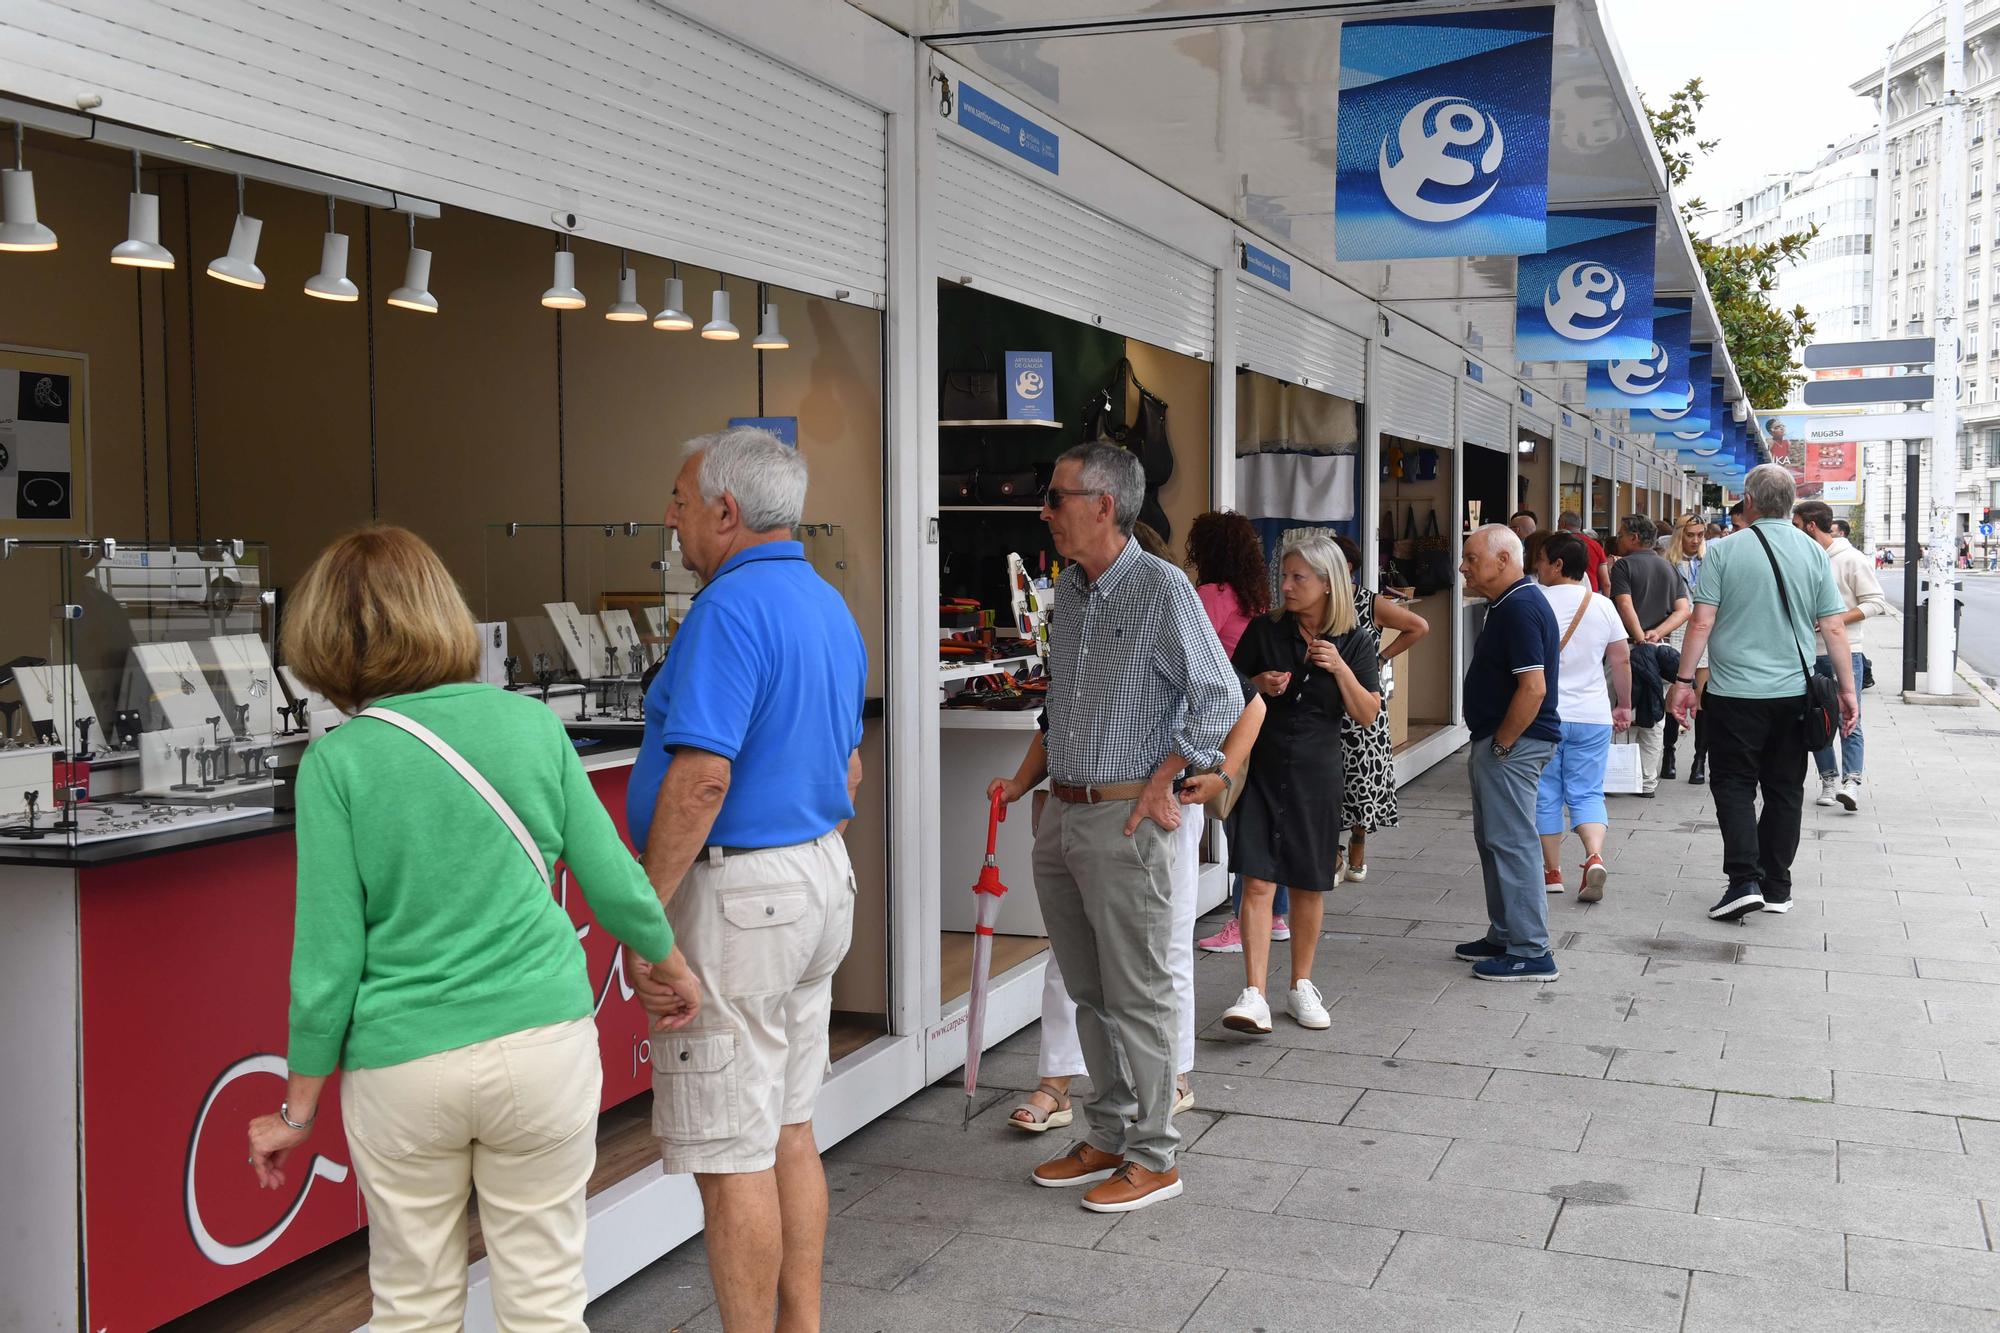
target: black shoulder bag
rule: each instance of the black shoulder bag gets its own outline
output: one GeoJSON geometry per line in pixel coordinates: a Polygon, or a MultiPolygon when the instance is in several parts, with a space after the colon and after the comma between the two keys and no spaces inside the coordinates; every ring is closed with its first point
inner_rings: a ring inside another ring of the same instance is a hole
{"type": "MultiPolygon", "coordinates": [[[[1841,719],[1838,685],[1834,679],[1816,674],[1806,662],[1796,637],[1793,642],[1805,677],[1805,710],[1804,717],[1805,739],[1808,750],[1816,752],[1830,746],[1839,735],[1841,719]]],[[[1749,530],[1757,537],[1771,565],[1785,616],[1787,633],[1794,629],[1785,581],[1768,540],[1753,524],[1749,530]]]]}

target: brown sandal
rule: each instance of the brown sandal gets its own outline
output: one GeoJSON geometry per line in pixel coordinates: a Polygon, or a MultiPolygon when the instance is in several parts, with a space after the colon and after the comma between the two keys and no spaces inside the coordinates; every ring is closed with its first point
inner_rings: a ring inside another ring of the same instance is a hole
{"type": "Polygon", "coordinates": [[[1011,1112],[1008,1123],[1023,1132],[1044,1133],[1051,1129],[1067,1127],[1073,1122],[1074,1114],[1067,1090],[1058,1091],[1045,1081],[1011,1112]],[[1051,1106],[1047,1109],[1033,1099],[1037,1097],[1047,1098],[1051,1106]]]}

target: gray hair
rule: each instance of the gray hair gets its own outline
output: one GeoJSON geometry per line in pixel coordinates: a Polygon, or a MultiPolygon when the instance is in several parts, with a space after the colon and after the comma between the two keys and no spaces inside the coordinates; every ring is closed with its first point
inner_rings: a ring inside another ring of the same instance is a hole
{"type": "Polygon", "coordinates": [[[1558,518],[1558,529],[1565,531],[1581,531],[1582,521],[1580,514],[1575,511],[1565,511],[1558,518]]]}
{"type": "Polygon", "coordinates": [[[1110,443],[1095,442],[1074,446],[1059,457],[1058,463],[1072,461],[1079,464],[1079,478],[1084,489],[1100,492],[1113,499],[1114,522],[1122,534],[1131,535],[1144,502],[1146,487],[1143,467],[1135,453],[1110,443]]]}
{"type": "Polygon", "coordinates": [[[797,527],[801,520],[808,486],[808,466],[802,455],[765,429],[749,427],[736,427],[692,438],[683,447],[683,460],[701,456],[697,482],[704,502],[715,503],[726,493],[735,497],[744,527],[757,534],[797,527]]]}
{"type": "Polygon", "coordinates": [[[1524,560],[1524,545],[1518,534],[1505,524],[1485,524],[1474,531],[1466,540],[1467,544],[1482,538],[1498,553],[1508,556],[1516,567],[1522,567],[1524,560]]]}
{"type": "MultiPolygon", "coordinates": [[[[1281,566],[1285,557],[1296,556],[1329,586],[1329,601],[1324,624],[1311,627],[1317,635],[1347,633],[1356,627],[1358,620],[1354,605],[1353,586],[1345,555],[1324,531],[1309,530],[1289,532],[1283,540],[1280,557],[1281,566]]],[[[1282,606],[1274,609],[1273,618],[1279,620],[1285,613],[1282,606]]]]}
{"type": "Polygon", "coordinates": [[[1625,533],[1646,544],[1651,544],[1659,538],[1659,529],[1649,516],[1638,514],[1628,514],[1621,521],[1621,526],[1625,533]]]}
{"type": "Polygon", "coordinates": [[[1781,464],[1767,463],[1753,468],[1744,479],[1743,492],[1750,505],[1754,506],[1759,517],[1783,518],[1790,514],[1796,500],[1796,485],[1792,472],[1781,464]]]}

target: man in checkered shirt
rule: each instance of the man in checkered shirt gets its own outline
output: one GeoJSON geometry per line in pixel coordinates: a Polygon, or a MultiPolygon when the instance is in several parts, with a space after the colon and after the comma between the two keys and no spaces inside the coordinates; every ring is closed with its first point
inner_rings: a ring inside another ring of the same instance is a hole
{"type": "Polygon", "coordinates": [[[1221,743],[1242,710],[1241,687],[1187,577],[1170,563],[1144,554],[1131,535],[1146,491],[1137,457],[1117,446],[1091,443],[1059,458],[1041,511],[1058,552],[1071,564],[1060,577],[1050,631],[1050,682],[1045,721],[1016,775],[989,787],[1012,803],[1050,777],[1053,799],[1040,820],[1034,856],[1036,885],[1052,950],[1078,1009],[1078,1033],[1094,1091],[1085,1111],[1088,1134],[1068,1155],[1035,1169],[1035,1183],[1051,1187],[1093,1185],[1082,1205],[1095,1212],[1128,1212],[1180,1195],[1174,1127],[1177,1002],[1168,967],[1175,837],[1181,816],[1172,783],[1183,771],[1219,769],[1221,743]]]}

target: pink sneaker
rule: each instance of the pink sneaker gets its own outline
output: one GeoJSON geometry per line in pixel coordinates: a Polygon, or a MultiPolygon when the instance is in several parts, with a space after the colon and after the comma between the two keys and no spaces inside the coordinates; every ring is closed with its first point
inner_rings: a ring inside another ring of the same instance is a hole
{"type": "Polygon", "coordinates": [[[1216,953],[1241,953],[1243,949],[1239,924],[1236,918],[1232,917],[1221,930],[1209,937],[1197,941],[1198,946],[1204,951],[1216,953]]]}
{"type": "Polygon", "coordinates": [[[1274,942],[1288,941],[1292,935],[1286,915],[1274,914],[1272,920],[1272,930],[1271,937],[1274,942]]]}

